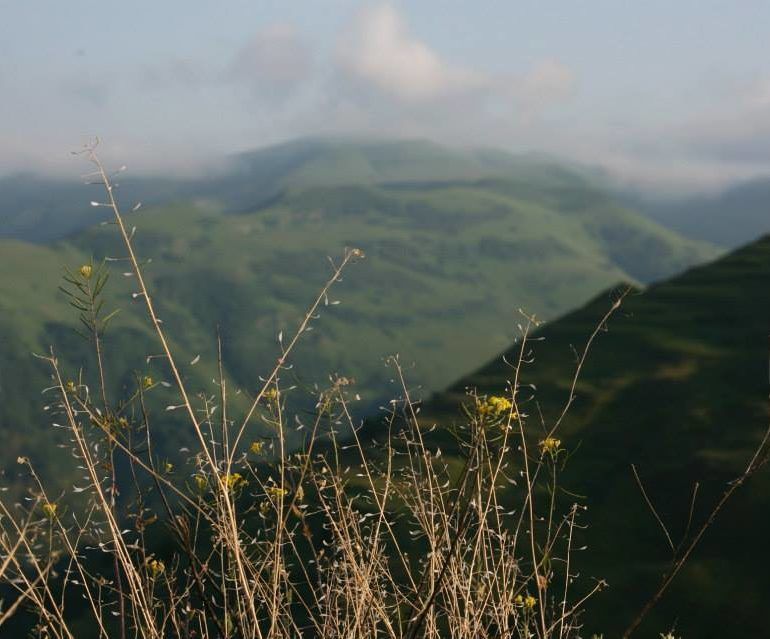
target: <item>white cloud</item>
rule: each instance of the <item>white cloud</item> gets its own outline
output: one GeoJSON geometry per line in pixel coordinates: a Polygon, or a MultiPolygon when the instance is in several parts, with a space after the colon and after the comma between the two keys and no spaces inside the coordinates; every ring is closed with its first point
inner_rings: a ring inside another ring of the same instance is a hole
{"type": "Polygon", "coordinates": [[[348,29],[344,32],[338,47],[338,63],[341,71],[355,81],[370,85],[391,96],[406,101],[424,101],[483,87],[487,81],[481,74],[450,64],[441,58],[439,54],[411,33],[401,15],[389,4],[371,5],[360,11],[348,29]]]}

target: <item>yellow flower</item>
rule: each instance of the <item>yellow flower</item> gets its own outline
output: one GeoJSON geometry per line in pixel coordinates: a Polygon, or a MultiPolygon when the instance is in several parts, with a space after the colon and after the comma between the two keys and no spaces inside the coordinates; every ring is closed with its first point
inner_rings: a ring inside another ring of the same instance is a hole
{"type": "Polygon", "coordinates": [[[118,426],[123,429],[128,428],[129,424],[129,423],[126,417],[119,417],[117,421],[118,426]]]}
{"type": "Polygon", "coordinates": [[[559,448],[561,444],[561,440],[551,437],[547,437],[546,439],[540,442],[540,448],[543,453],[547,453],[552,455],[558,452],[559,448]]]}
{"type": "Polygon", "coordinates": [[[57,504],[49,502],[45,502],[42,506],[42,509],[47,518],[53,520],[56,516],[57,508],[57,504]]]}
{"type": "Polygon", "coordinates": [[[201,493],[205,492],[208,486],[208,482],[207,478],[203,475],[195,475],[193,478],[193,482],[197,490],[201,493]]]}
{"type": "Polygon", "coordinates": [[[92,275],[92,266],[89,264],[85,264],[80,267],[79,272],[81,276],[85,279],[90,279],[92,275]]]}
{"type": "Polygon", "coordinates": [[[528,609],[532,609],[536,606],[537,601],[533,596],[529,595],[524,599],[524,607],[528,609]]]}
{"type": "Polygon", "coordinates": [[[151,559],[147,561],[147,567],[150,574],[154,579],[162,575],[165,571],[165,566],[163,561],[155,559],[151,559]]]}
{"type": "Polygon", "coordinates": [[[264,446],[263,442],[259,441],[255,441],[251,443],[250,447],[250,451],[254,454],[258,455],[262,454],[264,446]]]}
{"type": "Polygon", "coordinates": [[[153,378],[150,376],[144,376],[142,380],[142,385],[144,389],[147,389],[153,386],[154,382],[153,378]]]}
{"type": "Polygon", "coordinates": [[[173,472],[174,468],[174,467],[173,463],[167,461],[164,463],[164,467],[165,473],[169,474],[173,472]]]}
{"type": "Polygon", "coordinates": [[[286,496],[289,492],[285,489],[281,488],[277,486],[268,486],[265,490],[268,495],[275,499],[286,496]]]}
{"type": "Polygon", "coordinates": [[[224,476],[223,480],[226,487],[229,491],[233,492],[243,487],[249,483],[240,473],[235,473],[229,474],[229,473],[224,476]]]}
{"type": "Polygon", "coordinates": [[[65,384],[65,388],[66,392],[73,394],[77,392],[77,387],[74,381],[70,380],[68,380],[65,384]]]}
{"type": "MultiPolygon", "coordinates": [[[[505,397],[499,396],[490,396],[484,401],[477,401],[477,411],[482,417],[485,416],[499,417],[511,410],[512,404],[510,400],[505,397]]],[[[516,414],[512,416],[515,418],[516,414]]]]}
{"type": "Polygon", "coordinates": [[[276,388],[274,387],[270,387],[272,388],[267,389],[263,395],[265,399],[269,401],[273,401],[277,399],[278,397],[278,392],[276,388]]]}

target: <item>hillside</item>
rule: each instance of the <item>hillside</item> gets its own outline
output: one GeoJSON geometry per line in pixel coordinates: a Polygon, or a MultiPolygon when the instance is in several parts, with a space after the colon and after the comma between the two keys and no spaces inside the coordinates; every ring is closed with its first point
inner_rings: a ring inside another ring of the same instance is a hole
{"type": "MultiPolygon", "coordinates": [[[[768,339],[770,315],[770,235],[720,260],[630,295],[597,339],[577,386],[577,400],[559,432],[563,445],[572,452],[562,484],[574,494],[584,495],[590,527],[584,536],[590,550],[580,556],[582,576],[606,578],[611,587],[590,606],[585,630],[616,637],[654,590],[671,554],[664,537],[644,502],[629,466],[635,464],[648,492],[677,544],[684,531],[694,482],[700,482],[692,527],[702,522],[728,482],[741,473],[768,423],[768,339]]],[[[744,487],[721,515],[670,592],[640,631],[647,637],[676,625],[676,636],[707,638],[764,636],[766,600],[770,594],[770,560],[763,549],[770,530],[766,513],[770,507],[770,477],[765,468],[744,487]]],[[[545,341],[532,342],[536,361],[525,369],[521,383],[535,385],[539,410],[529,403],[530,424],[538,424],[537,411],[542,410],[546,425],[554,422],[566,399],[578,352],[611,304],[612,295],[606,292],[584,307],[542,328],[537,335],[545,341]]],[[[424,422],[452,423],[468,388],[499,395],[512,373],[505,361],[516,361],[515,346],[422,406],[424,422]]],[[[451,437],[437,436],[446,453],[451,447],[451,437]]]]}
{"type": "MultiPolygon", "coordinates": [[[[306,184],[273,157],[259,162],[284,178],[281,192],[246,209],[251,197],[226,189],[234,201],[221,203],[213,189],[209,198],[128,213],[127,224],[137,225],[136,244],[140,257],[153,259],[145,269],[161,315],[185,362],[201,355],[200,363],[188,372],[207,390],[216,367],[215,330],[221,329],[225,369],[235,385],[249,392],[278,356],[277,334],[290,335],[330,273],[327,256],[338,258],[346,245],[362,248],[368,257],[352,267],[335,291],[320,320],[296,353],[294,375],[311,402],[314,383],[324,384],[330,371],[354,377],[364,406],[375,407],[387,392],[389,373],[382,364],[383,357],[398,352],[426,393],[438,389],[487,360],[513,339],[518,307],[548,319],[565,312],[620,279],[644,283],[669,275],[717,254],[709,245],[688,241],[626,209],[570,171],[489,152],[459,156],[424,142],[381,147],[326,144],[323,154],[294,167],[303,175],[316,174],[320,165],[329,170],[329,148],[342,157],[367,158],[368,165],[378,167],[380,183],[321,184],[315,178],[306,184]],[[449,172],[469,172],[470,156],[479,172],[485,166],[507,167],[506,178],[447,179],[449,172]],[[425,165],[424,175],[443,176],[442,180],[390,182],[425,165]]],[[[48,385],[45,368],[30,355],[56,345],[74,376],[87,348],[73,333],[77,318],[57,289],[64,268],[124,254],[113,225],[91,227],[44,246],[0,239],[0,428],[10,442],[3,454],[3,467],[25,449],[25,444],[46,434],[39,391],[48,385]],[[27,430],[17,425],[40,424],[27,430]]],[[[123,309],[107,341],[117,393],[130,371],[161,370],[143,359],[155,349],[121,262],[109,262],[114,277],[107,291],[108,306],[123,309]]],[[[265,172],[241,175],[241,184],[260,184],[265,172]]],[[[129,211],[133,193],[119,193],[129,211]]],[[[340,182],[354,179],[337,167],[340,182]]],[[[270,153],[293,155],[280,147],[270,153]]]]}

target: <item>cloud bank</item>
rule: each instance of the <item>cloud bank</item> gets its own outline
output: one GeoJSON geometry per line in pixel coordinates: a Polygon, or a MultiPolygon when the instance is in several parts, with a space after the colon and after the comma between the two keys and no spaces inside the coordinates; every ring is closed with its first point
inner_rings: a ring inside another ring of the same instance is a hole
{"type": "Polygon", "coordinates": [[[381,2],[356,7],[325,42],[288,21],[263,25],[242,41],[234,41],[223,57],[204,57],[193,48],[116,73],[93,64],[86,73],[63,76],[55,85],[30,77],[27,99],[0,107],[4,120],[31,123],[1,135],[0,170],[51,166],[84,136],[101,132],[117,156],[147,170],[193,170],[216,156],[304,135],[353,134],[432,138],[450,144],[495,146],[514,151],[537,150],[603,166],[622,179],[642,185],[701,187],[770,171],[770,78],[758,77],[706,105],[694,105],[686,117],[663,114],[647,119],[636,117],[638,110],[618,119],[605,96],[597,110],[593,78],[556,54],[511,61],[497,60],[493,70],[478,62],[454,59],[419,34],[393,3],[381,2]],[[58,104],[54,112],[46,105],[58,104]]]}

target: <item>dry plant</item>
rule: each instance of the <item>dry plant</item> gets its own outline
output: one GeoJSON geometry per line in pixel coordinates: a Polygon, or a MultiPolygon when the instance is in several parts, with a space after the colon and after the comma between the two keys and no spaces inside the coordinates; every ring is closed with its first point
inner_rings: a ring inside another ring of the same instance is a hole
{"type": "MultiPolygon", "coordinates": [[[[584,508],[559,487],[559,476],[567,457],[557,431],[573,401],[577,380],[591,344],[623,300],[619,296],[584,347],[563,412],[552,426],[526,412],[537,405],[522,377],[532,357],[530,335],[536,320],[526,317],[508,386],[492,397],[469,389],[463,419],[449,437],[421,418],[397,357],[389,360],[401,391],[379,420],[359,424],[350,409],[350,381],[339,376],[319,395],[305,445],[299,451],[287,449],[289,387],[282,380],[294,347],[316,318],[329,290],[363,252],[348,248],[241,417],[233,417],[220,351],[216,393],[193,395],[172,352],[115,197],[114,187],[92,146],[83,151],[95,167],[94,179],[106,189],[106,203],[114,216],[141,299],[163,352],[162,357],[179,402],[170,408],[182,411],[196,447],[175,471],[157,457],[149,401],[159,381],[138,376],[133,391],[119,400],[110,398],[102,336],[112,316],[103,312],[102,292],[108,280],[105,267],[88,263],[66,275],[65,290],[80,314],[97,359],[96,392],[91,391],[84,374],[68,378],[53,351],[47,357],[53,380],[51,411],[71,440],[74,459],[85,478],[66,499],[48,494],[29,459],[21,458],[34,484],[26,504],[0,504],[0,581],[15,593],[0,615],[0,629],[23,609],[37,637],[71,638],[89,633],[99,637],[279,638],[314,637],[415,639],[419,637],[568,639],[579,636],[585,602],[606,584],[577,579],[576,561],[584,508]],[[130,502],[115,500],[118,492],[133,494],[130,502]],[[254,436],[258,423],[271,434],[254,436]],[[452,455],[439,447],[450,441],[452,455]],[[115,471],[120,460],[128,471],[115,471]]],[[[752,473],[760,459],[759,451],[746,473],[752,473]]]]}

